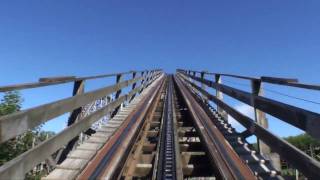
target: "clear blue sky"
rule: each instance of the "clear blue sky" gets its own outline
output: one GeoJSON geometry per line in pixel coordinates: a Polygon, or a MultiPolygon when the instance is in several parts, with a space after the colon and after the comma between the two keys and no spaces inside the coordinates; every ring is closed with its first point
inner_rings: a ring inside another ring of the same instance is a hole
{"type": "MultiPolygon", "coordinates": [[[[320,0],[308,0],[230,1],[198,1],[192,0],[162,1],[139,0],[129,1],[118,0],[100,1],[84,1],[79,0],[69,1],[41,0],[35,1],[31,0],[25,1],[8,0],[0,2],[0,60],[1,64],[0,81],[1,85],[23,82],[36,81],[38,77],[62,75],[88,75],[137,69],[162,68],[167,72],[174,72],[176,68],[188,68],[200,70],[258,76],[263,75],[286,77],[298,77],[302,82],[319,83],[320,71],[319,55],[320,51],[320,0]]],[[[58,95],[62,97],[70,95],[69,91],[61,90],[72,86],[66,85],[58,89],[49,89],[49,94],[30,91],[23,91],[25,99],[24,107],[27,108],[35,104],[52,100],[58,95]]],[[[316,99],[319,94],[307,93],[302,95],[316,99]]],[[[320,107],[312,105],[306,105],[315,111],[320,107]]]]}

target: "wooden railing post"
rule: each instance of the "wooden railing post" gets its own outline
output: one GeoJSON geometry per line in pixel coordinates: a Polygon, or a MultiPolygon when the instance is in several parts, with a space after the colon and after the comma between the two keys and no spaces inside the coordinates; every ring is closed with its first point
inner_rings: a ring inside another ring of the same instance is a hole
{"type": "MultiPolygon", "coordinates": [[[[133,71],[132,74],[132,79],[136,78],[136,71],[133,71]]],[[[132,84],[132,90],[136,88],[136,84],[138,84],[136,82],[132,84]]],[[[134,98],[136,94],[136,93],[130,98],[129,102],[131,102],[134,98]]]]}
{"type": "MultiPolygon", "coordinates": [[[[150,71],[149,72],[149,76],[148,81],[151,81],[153,76],[153,70],[152,70],[150,71]]],[[[148,82],[148,84],[149,84],[149,83],[148,82]]]]}
{"type": "MultiPolygon", "coordinates": [[[[261,155],[262,155],[266,158],[271,160],[274,166],[277,170],[280,170],[281,168],[280,162],[279,155],[275,153],[271,153],[270,148],[270,147],[261,140],[258,137],[257,139],[258,151],[259,151],[261,155]]],[[[268,121],[264,112],[259,110],[255,108],[255,106],[253,98],[251,100],[251,104],[252,104],[254,109],[255,121],[264,128],[267,129],[268,129],[268,121]]],[[[263,96],[264,94],[262,85],[261,80],[251,80],[251,84],[252,92],[253,96],[263,96]]]]}
{"type": "Polygon", "coordinates": [[[147,85],[150,80],[151,78],[152,71],[148,71],[147,76],[147,85]]]}
{"type": "MultiPolygon", "coordinates": [[[[58,159],[57,163],[59,164],[63,162],[66,158],[69,152],[73,149],[79,138],[79,136],[77,136],[71,140],[62,151],[59,152],[57,158],[58,159]]],[[[71,126],[73,124],[81,118],[82,108],[83,107],[76,108],[78,109],[73,110],[68,120],[67,126],[71,126]]],[[[84,92],[84,87],[85,81],[83,80],[79,80],[81,81],[75,81],[74,83],[73,92],[73,96],[74,96],[85,93],[84,92]]]]}
{"type": "Polygon", "coordinates": [[[144,87],[143,86],[145,81],[145,77],[146,71],[142,71],[141,74],[142,80],[140,82],[141,90],[140,88],[139,94],[143,91],[144,87]]]}
{"type": "Polygon", "coordinates": [[[145,78],[146,80],[144,81],[148,81],[149,79],[149,71],[147,70],[145,74],[145,78]]]}
{"type": "MultiPolygon", "coordinates": [[[[194,71],[192,71],[192,74],[195,78],[196,76],[196,72],[194,71]]],[[[193,80],[193,84],[195,81],[196,80],[193,80]]]]}
{"type": "MultiPolygon", "coordinates": [[[[201,85],[201,87],[204,91],[206,88],[206,87],[205,83],[203,83],[205,76],[205,75],[207,71],[202,71],[200,75],[201,75],[201,81],[202,79],[201,85]]],[[[204,97],[202,98],[205,98],[206,104],[208,102],[207,97],[202,96],[204,97]]]]}
{"type": "MultiPolygon", "coordinates": [[[[122,104],[120,105],[114,109],[115,110],[111,113],[111,117],[109,118],[112,118],[116,115],[120,108],[121,108],[122,104]]],[[[116,84],[117,84],[122,81],[123,74],[118,74],[116,77],[116,84]]],[[[121,94],[122,90],[123,89],[120,89],[116,92],[114,100],[118,99],[121,94]]]]}
{"type": "MultiPolygon", "coordinates": [[[[205,72],[203,70],[201,73],[201,80],[203,81],[205,76],[205,72]]],[[[204,91],[206,87],[204,83],[202,81],[201,83],[201,87],[204,91]]]]}
{"type": "MultiPolygon", "coordinates": [[[[222,108],[217,105],[217,109],[218,113],[222,115],[222,117],[226,120],[228,120],[228,115],[222,108]]],[[[223,94],[220,90],[216,89],[216,96],[219,100],[223,101],[223,94]]],[[[222,83],[221,75],[219,74],[215,74],[215,82],[219,84],[223,84],[222,83]]]]}

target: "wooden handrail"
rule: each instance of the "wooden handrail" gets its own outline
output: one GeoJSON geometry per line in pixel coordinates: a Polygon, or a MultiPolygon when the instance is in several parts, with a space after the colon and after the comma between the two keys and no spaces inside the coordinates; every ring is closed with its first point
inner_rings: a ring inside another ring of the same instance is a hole
{"type": "MultiPolygon", "coordinates": [[[[160,73],[155,73],[150,79],[150,80],[132,90],[128,93],[119,97],[112,102],[98,110],[76,122],[59,133],[51,138],[43,142],[34,148],[29,150],[12,160],[6,163],[0,167],[0,179],[6,179],[9,177],[12,179],[19,179],[22,177],[35,166],[43,161],[75,137],[85,130],[86,130],[94,123],[107,114],[111,112],[122,103],[130,100],[132,96],[138,92],[143,88],[154,82],[160,75],[160,73]]],[[[122,83],[126,83],[127,87],[129,84],[129,82],[120,82],[122,83]]],[[[110,91],[115,91],[119,88],[114,88],[110,91]]],[[[131,84],[135,82],[133,78],[130,83],[131,84]]],[[[115,86],[120,87],[119,83],[115,86]]],[[[140,79],[139,77],[134,79],[140,79]]],[[[80,94],[76,96],[81,96],[80,94]]]]}
{"type": "Polygon", "coordinates": [[[220,73],[215,73],[204,71],[199,71],[187,70],[177,69],[178,72],[183,72],[188,73],[186,72],[198,73],[202,73],[210,75],[217,75],[230,77],[247,80],[254,80],[278,85],[287,86],[305,89],[316,90],[320,90],[320,85],[316,84],[312,84],[300,83],[299,84],[298,79],[292,78],[288,78],[270,77],[265,76],[257,77],[253,77],[230,74],[220,73]]]}
{"type": "Polygon", "coordinates": [[[203,89],[187,79],[187,78],[180,75],[179,77],[183,79],[184,82],[189,84],[198,91],[210,100],[216,104],[221,107],[231,116],[235,119],[246,128],[250,131],[250,133],[254,134],[262,140],[271,147],[271,149],[280,154],[281,157],[298,169],[306,176],[312,179],[319,179],[320,177],[319,170],[320,172],[320,163],[306,154],[289,143],[273,134],[258,124],[252,119],[242,114],[233,108],[216,97],[212,95],[203,89]]]}
{"type": "MultiPolygon", "coordinates": [[[[55,85],[67,83],[82,80],[88,80],[102,78],[117,76],[118,74],[122,74],[123,75],[132,73],[132,71],[128,71],[130,72],[126,72],[116,73],[106,74],[94,76],[90,76],[80,77],[72,76],[54,77],[50,77],[40,78],[38,82],[27,83],[17,84],[12,85],[0,86],[0,92],[4,92],[9,91],[27,89],[41,87],[55,85]]],[[[151,70],[154,71],[162,71],[159,69],[154,69],[156,70],[151,70]]],[[[137,72],[144,72],[142,71],[134,71],[137,72]]]]}
{"type": "Polygon", "coordinates": [[[262,111],[278,118],[283,121],[288,123],[300,129],[305,131],[313,137],[320,140],[320,133],[319,129],[320,125],[320,114],[290,105],[274,100],[264,97],[255,95],[226,85],[221,84],[205,79],[191,75],[181,72],[185,75],[199,82],[206,84],[206,85],[222,92],[236,99],[262,111]]]}
{"type": "Polygon", "coordinates": [[[65,113],[73,110],[77,108],[85,105],[97,99],[117,91],[134,83],[145,78],[146,77],[138,77],[133,79],[124,81],[114,85],[102,88],[92,91],[74,96],[42,105],[29,109],[17,112],[4,116],[0,116],[0,143],[1,143],[14,137],[47,121],[65,113]]]}

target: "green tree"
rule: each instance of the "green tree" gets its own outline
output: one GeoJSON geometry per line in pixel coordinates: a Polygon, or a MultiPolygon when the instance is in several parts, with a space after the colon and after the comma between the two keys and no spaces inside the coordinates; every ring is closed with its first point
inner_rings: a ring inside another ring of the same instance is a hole
{"type": "Polygon", "coordinates": [[[302,134],[300,135],[287,137],[287,138],[284,139],[299,149],[303,151],[312,157],[318,160],[319,162],[320,158],[320,142],[314,138],[307,134],[302,134]]]}
{"type": "Polygon", "coordinates": [[[3,99],[1,99],[0,106],[0,116],[6,115],[20,110],[21,108],[22,101],[23,101],[19,93],[20,92],[14,91],[9,91],[4,94],[3,99]]]}
{"type": "MultiPolygon", "coordinates": [[[[26,150],[26,148],[31,144],[29,143],[21,143],[21,141],[28,142],[28,140],[30,141],[31,136],[30,132],[23,135],[25,136],[20,136],[16,138],[14,138],[4,143],[0,144],[0,165],[12,159],[26,150]]],[[[10,92],[6,92],[1,100],[0,107],[0,116],[2,116],[13,113],[20,110],[21,109],[22,99],[18,91],[10,91],[10,92]]],[[[32,139],[31,142],[32,144],[32,139]]]]}
{"type": "MultiPolygon", "coordinates": [[[[30,149],[35,145],[40,142],[44,141],[49,138],[55,135],[55,132],[45,131],[41,131],[41,126],[39,126],[24,133],[1,144],[0,145],[0,165],[2,165],[6,162],[18,156],[24,152],[30,149]]],[[[22,104],[22,99],[20,94],[16,91],[9,91],[11,92],[6,92],[0,102],[0,116],[4,116],[21,110],[22,104]]],[[[26,175],[26,179],[40,179],[42,175],[46,173],[43,169],[42,171],[31,171],[26,175]]]]}
{"type": "Polygon", "coordinates": [[[303,134],[295,136],[290,136],[284,139],[286,140],[293,145],[300,149],[304,151],[309,150],[310,146],[313,147],[319,147],[320,145],[320,143],[315,139],[310,136],[311,135],[306,134],[303,134]]]}

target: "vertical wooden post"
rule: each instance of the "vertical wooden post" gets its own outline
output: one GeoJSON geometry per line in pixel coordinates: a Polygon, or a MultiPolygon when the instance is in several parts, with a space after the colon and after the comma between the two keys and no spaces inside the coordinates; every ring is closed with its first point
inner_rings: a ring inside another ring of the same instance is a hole
{"type": "MultiPolygon", "coordinates": [[[[132,79],[135,79],[136,77],[136,71],[133,71],[132,74],[132,79]]],[[[136,87],[136,83],[137,85],[136,81],[134,84],[133,82],[132,89],[133,91],[136,87]]],[[[131,102],[134,98],[136,94],[137,93],[133,94],[134,95],[130,98],[129,102],[131,102]]]]}
{"type": "Polygon", "coordinates": [[[149,79],[147,80],[152,81],[154,72],[155,71],[151,70],[149,75],[149,79]]]}
{"type": "MultiPolygon", "coordinates": [[[[276,169],[279,170],[281,169],[279,155],[275,153],[271,153],[270,149],[271,148],[267,145],[261,140],[257,138],[258,152],[259,150],[260,154],[264,156],[265,158],[270,159],[276,169]]],[[[251,102],[252,104],[254,109],[255,121],[260,125],[266,129],[268,129],[268,121],[264,112],[259,110],[255,108],[254,100],[252,98],[251,102]]],[[[252,92],[253,96],[263,96],[264,94],[262,85],[261,80],[251,80],[251,84],[252,92]]]]}
{"type": "MultiPolygon", "coordinates": [[[[186,73],[190,76],[191,74],[190,70],[189,69],[186,73]]],[[[190,82],[192,81],[192,78],[191,77],[187,77],[190,82]]]]}
{"type": "MultiPolygon", "coordinates": [[[[79,136],[77,136],[71,140],[63,150],[61,153],[57,153],[61,156],[58,159],[57,163],[59,164],[63,162],[66,158],[69,152],[73,149],[79,138],[79,136]]],[[[82,107],[76,108],[78,109],[73,110],[68,120],[68,124],[66,125],[70,126],[81,118],[82,107]]],[[[73,92],[73,96],[74,96],[85,93],[84,92],[84,85],[85,81],[81,80],[74,82],[73,92]]]]}
{"type": "MultiPolygon", "coordinates": [[[[205,76],[205,75],[207,71],[202,71],[201,74],[201,81],[202,79],[201,86],[201,87],[204,91],[206,88],[206,87],[205,83],[203,83],[205,76]]],[[[208,102],[207,97],[202,96],[204,97],[202,98],[206,98],[205,99],[206,104],[208,102]]]]}
{"type": "MultiPolygon", "coordinates": [[[[73,96],[80,95],[78,94],[83,94],[84,92],[84,81],[82,80],[78,81],[75,81],[73,91],[73,96]]],[[[74,110],[71,114],[68,120],[68,126],[72,125],[73,123],[77,121],[80,116],[82,111],[82,107],[79,108],[74,110]]]]}
{"type": "MultiPolygon", "coordinates": [[[[205,72],[203,70],[201,73],[201,80],[203,81],[205,76],[205,72]]],[[[201,83],[201,87],[204,91],[205,89],[206,88],[204,83],[202,81],[201,83]]]]}
{"type": "Polygon", "coordinates": [[[149,75],[150,71],[147,70],[146,73],[146,78],[145,76],[146,80],[146,84],[149,80],[149,75]]]}
{"type": "MultiPolygon", "coordinates": [[[[265,128],[268,129],[268,121],[267,121],[265,113],[255,108],[254,102],[252,98],[252,102],[254,109],[255,121],[260,125],[265,128]]],[[[252,80],[251,82],[252,94],[258,96],[263,96],[263,92],[262,85],[260,80],[252,80]]],[[[262,154],[269,154],[270,152],[270,148],[264,143],[259,139],[257,137],[257,143],[259,152],[262,154]]]]}
{"type": "Polygon", "coordinates": [[[148,85],[151,85],[149,84],[150,82],[151,81],[152,81],[154,73],[154,70],[151,70],[149,73],[148,81],[148,85]]]}
{"type": "Polygon", "coordinates": [[[145,71],[142,71],[141,73],[142,81],[141,79],[140,83],[141,88],[139,92],[140,93],[143,91],[144,87],[143,87],[145,80],[145,71]]]}
{"type": "MultiPolygon", "coordinates": [[[[218,113],[222,115],[222,117],[226,120],[228,120],[228,114],[221,108],[217,105],[217,109],[218,113]]],[[[223,101],[223,94],[217,87],[216,92],[216,96],[219,100],[223,101]]],[[[219,74],[215,74],[215,82],[218,84],[222,84],[222,82],[221,75],[219,74]]]]}
{"type": "MultiPolygon", "coordinates": [[[[114,110],[111,115],[111,118],[113,118],[117,113],[122,105],[122,104],[120,105],[114,109],[114,110]]],[[[123,74],[122,76],[122,74],[118,74],[116,77],[116,84],[117,84],[122,81],[123,74]]],[[[114,100],[118,99],[119,98],[122,91],[122,89],[120,89],[116,92],[114,100]]]]}

